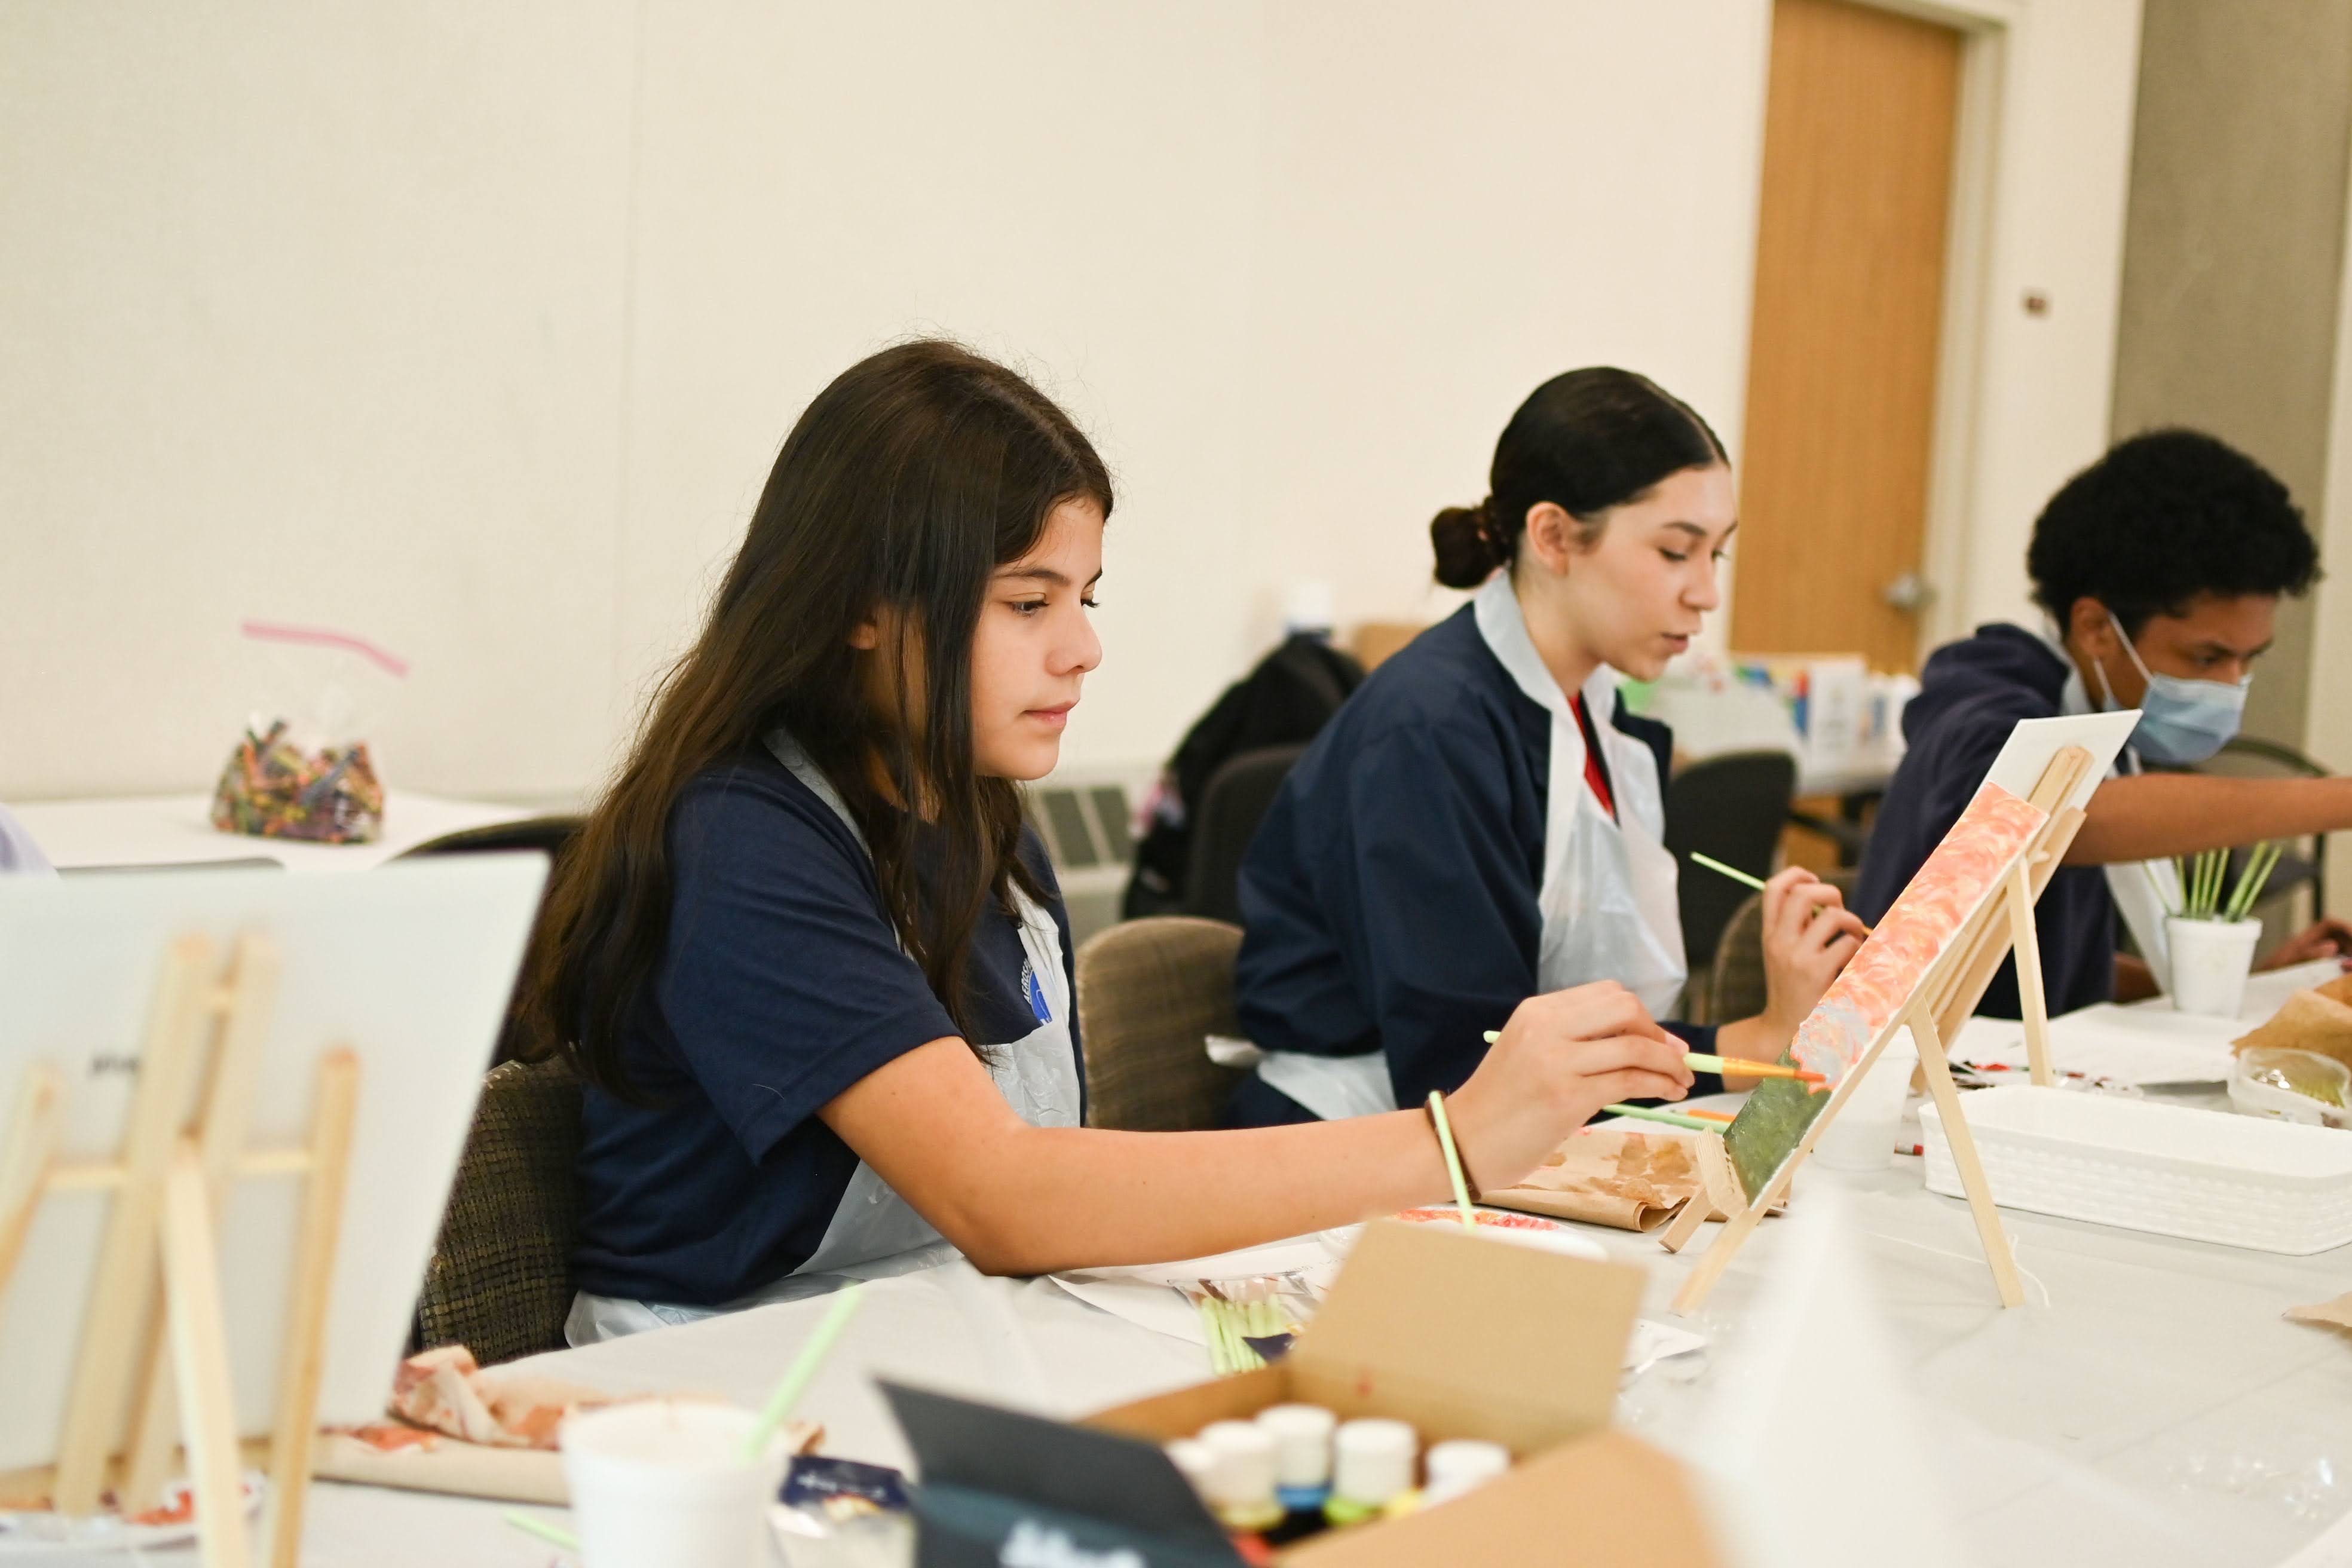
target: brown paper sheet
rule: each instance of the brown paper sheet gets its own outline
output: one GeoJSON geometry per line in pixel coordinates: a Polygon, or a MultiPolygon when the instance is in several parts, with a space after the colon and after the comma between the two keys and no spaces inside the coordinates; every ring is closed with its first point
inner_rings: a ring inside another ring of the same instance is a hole
{"type": "Polygon", "coordinates": [[[1605,1128],[1580,1129],[1538,1170],[1514,1187],[1483,1193],[1482,1201],[1496,1206],[1639,1232],[1652,1230],[1667,1222],[1699,1189],[1701,1177],[1687,1138],[1605,1128]]]}
{"type": "Polygon", "coordinates": [[[2234,1042],[2235,1050],[2270,1047],[2305,1050],[2332,1058],[2352,1069],[2352,973],[2294,994],[2273,1017],[2234,1042]]]}

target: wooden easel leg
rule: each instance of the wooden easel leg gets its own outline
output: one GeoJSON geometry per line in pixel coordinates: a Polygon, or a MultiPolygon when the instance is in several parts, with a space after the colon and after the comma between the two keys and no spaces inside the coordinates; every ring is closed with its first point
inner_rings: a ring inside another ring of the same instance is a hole
{"type": "Polygon", "coordinates": [[[359,1062],[355,1052],[343,1047],[322,1059],[314,1112],[309,1182],[296,1255],[271,1456],[272,1508],[268,1555],[269,1568],[296,1568],[300,1548],[317,1423],[317,1403],[323,1365],[326,1324],[344,1205],[359,1082],[359,1062]]]}
{"type": "MultiPolygon", "coordinates": [[[[214,994],[214,1007],[218,1026],[194,1135],[198,1142],[214,1222],[217,1226],[232,1189],[236,1158],[243,1149],[261,1059],[260,1053],[275,998],[280,961],[275,943],[256,934],[239,939],[229,982],[214,994]]],[[[121,1496],[138,1500],[155,1496],[167,1479],[180,1426],[174,1403],[175,1380],[168,1351],[166,1322],[154,1324],[126,1451],[121,1496]]]]}
{"type": "Polygon", "coordinates": [[[197,1061],[210,982],[212,943],[201,934],[179,938],[168,947],[140,1064],[139,1081],[121,1143],[126,1176],[115,1197],[92,1286],[90,1316],[84,1324],[60,1441],[55,1501],[58,1512],[72,1518],[99,1512],[109,1459],[114,1450],[157,1287],[156,1242],[166,1183],[197,1061]]]}
{"type": "Polygon", "coordinates": [[[1914,1008],[1908,1019],[1919,1048],[1920,1059],[1974,1218],[1982,1247],[2003,1307],[2019,1307],[2025,1301],[2022,1286],[1984,1173],[1959,1103],[1961,1097],[1952,1079],[1943,1040],[1927,1008],[1914,1008]]]}
{"type": "Polygon", "coordinates": [[[1660,1241],[1668,1252],[1679,1253],[1717,1215],[1727,1219],[1744,1206],[1744,1198],[1719,1137],[1705,1136],[1696,1140],[1699,1187],[1662,1237],[1660,1241]]]}
{"type": "Polygon", "coordinates": [[[2034,913],[2034,893],[2030,884],[2028,868],[2021,861],[2011,869],[2007,889],[2010,925],[2032,1084],[2049,1088],[2055,1083],[2048,1040],[2048,1019],[2034,913]]]}
{"type": "Polygon", "coordinates": [[[202,1159],[193,1142],[182,1142],[167,1180],[163,1245],[172,1356],[177,1373],[202,1563],[205,1568],[247,1568],[250,1563],[240,1470],[240,1458],[210,1203],[202,1159]]]}
{"type": "Polygon", "coordinates": [[[30,1233],[63,1125],[64,1080],[54,1066],[43,1061],[27,1068],[4,1142],[0,1141],[0,1300],[5,1300],[7,1286],[30,1233]]]}

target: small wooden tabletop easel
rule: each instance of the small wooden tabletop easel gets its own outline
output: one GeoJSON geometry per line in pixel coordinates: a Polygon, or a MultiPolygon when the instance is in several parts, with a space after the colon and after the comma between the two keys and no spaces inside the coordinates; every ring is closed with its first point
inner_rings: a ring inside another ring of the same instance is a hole
{"type": "Polygon", "coordinates": [[[1951,1076],[1946,1049],[1979,1001],[2004,957],[2015,953],[2032,1081],[2043,1087],[2053,1083],[2046,1006],[2034,921],[2033,908],[2083,823],[2084,811],[2068,803],[2094,763],[2089,752],[2071,745],[2054,755],[2029,798],[2047,815],[2044,824],[2011,864],[1996,894],[1984,900],[1839,1084],[1764,1189],[1749,1203],[1719,1136],[1699,1138],[1700,1188],[1661,1237],[1667,1249],[1680,1253],[1709,1220],[1719,1216],[1729,1222],[1683,1284],[1671,1304],[1678,1315],[1696,1311],[1736,1253],[1767,1212],[1784,1200],[1796,1172],[1899,1027],[1911,1027],[1928,1089],[1933,1097],[2003,1307],[2023,1304],[2022,1286],[1951,1076]]]}
{"type": "Polygon", "coordinates": [[[62,1515],[96,1514],[110,1489],[132,1510],[159,1497],[178,1441],[184,1445],[205,1568],[246,1568],[251,1563],[215,1231],[238,1178],[299,1176],[308,1182],[297,1240],[270,1446],[271,1568],[292,1568],[298,1559],[312,1452],[330,1293],[343,1207],[359,1078],[358,1057],[346,1047],[321,1056],[308,1142],[290,1148],[247,1149],[245,1133],[280,968],[277,946],[256,935],[237,942],[226,978],[217,978],[213,940],[194,933],[167,945],[119,1152],[111,1161],[61,1162],[67,1087],[56,1067],[41,1063],[27,1073],[0,1151],[0,1295],[5,1293],[47,1194],[95,1189],[112,1194],[47,1493],[62,1515]]]}

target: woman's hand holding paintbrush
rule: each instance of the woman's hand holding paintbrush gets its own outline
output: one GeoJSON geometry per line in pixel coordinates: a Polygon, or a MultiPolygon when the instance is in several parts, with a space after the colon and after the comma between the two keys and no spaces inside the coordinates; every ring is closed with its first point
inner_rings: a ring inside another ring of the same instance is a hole
{"type": "MultiPolygon", "coordinates": [[[[1718,1030],[1717,1042],[1722,1055],[1762,1061],[1777,1060],[1798,1027],[1869,933],[1869,928],[1844,907],[1839,889],[1801,868],[1788,868],[1763,883],[1762,932],[1768,1002],[1762,1015],[1725,1025],[1718,1030]]],[[[1726,1075],[1732,1085],[1746,1088],[1752,1079],[1726,1075]]]]}

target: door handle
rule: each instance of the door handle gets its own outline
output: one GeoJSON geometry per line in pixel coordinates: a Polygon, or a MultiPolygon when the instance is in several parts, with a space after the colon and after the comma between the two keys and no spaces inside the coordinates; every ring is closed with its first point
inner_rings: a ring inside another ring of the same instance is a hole
{"type": "Polygon", "coordinates": [[[1936,589],[1918,572],[1906,572],[1885,585],[1882,591],[1882,598],[1887,605],[1906,614],[1915,614],[1935,598],[1936,589]]]}

